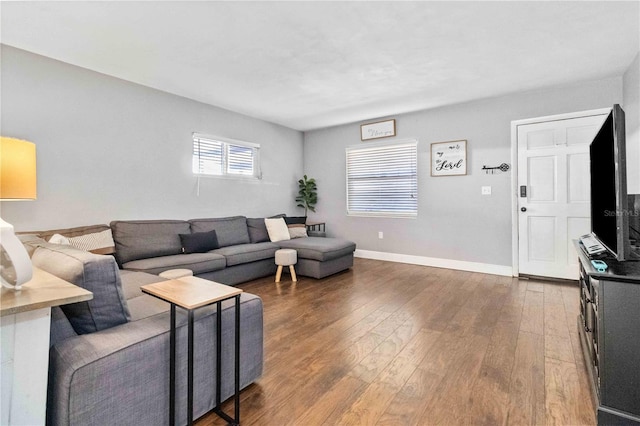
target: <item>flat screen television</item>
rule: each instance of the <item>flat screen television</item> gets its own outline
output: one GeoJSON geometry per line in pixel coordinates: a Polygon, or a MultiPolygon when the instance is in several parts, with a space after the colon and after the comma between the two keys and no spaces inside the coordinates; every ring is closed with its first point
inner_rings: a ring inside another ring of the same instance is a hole
{"type": "Polygon", "coordinates": [[[635,259],[629,239],[629,218],[630,214],[627,189],[625,128],[625,115],[620,106],[615,104],[591,143],[590,148],[591,202],[591,220],[592,232],[596,237],[615,258],[620,261],[635,259]]]}

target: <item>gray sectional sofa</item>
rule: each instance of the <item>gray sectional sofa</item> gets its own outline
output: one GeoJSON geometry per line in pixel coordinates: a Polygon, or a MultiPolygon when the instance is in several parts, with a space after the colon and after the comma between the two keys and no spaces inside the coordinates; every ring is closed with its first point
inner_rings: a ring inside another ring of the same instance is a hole
{"type": "MultiPolygon", "coordinates": [[[[102,225],[44,232],[22,236],[35,266],[93,292],[93,300],[52,308],[47,414],[47,425],[157,425],[169,423],[169,304],[141,292],[140,286],[163,280],[158,274],[169,269],[190,268],[196,276],[232,285],[275,273],[274,252],[280,248],[292,248],[298,251],[297,274],[319,278],[350,268],[353,263],[354,244],[343,239],[315,237],[301,238],[271,243],[263,219],[253,219],[237,216],[228,218],[183,220],[114,221],[110,227],[102,225]],[[116,247],[103,247],[93,253],[63,244],[54,244],[44,240],[57,233],[73,237],[110,230],[116,247]],[[202,253],[183,254],[180,234],[186,235],[216,230],[218,248],[202,253]]],[[[216,305],[197,309],[195,317],[195,360],[194,419],[212,410],[215,399],[215,351],[216,305]]],[[[263,306],[260,297],[244,292],[241,297],[241,350],[240,387],[244,388],[258,379],[263,372],[263,306]]],[[[223,346],[221,400],[233,395],[233,345],[223,343],[232,340],[235,326],[232,300],[222,304],[223,346]]],[[[178,424],[186,423],[186,315],[178,308],[178,335],[177,405],[178,424]]]]}
{"type": "MultiPolygon", "coordinates": [[[[164,280],[157,276],[142,272],[119,270],[114,256],[93,254],[70,246],[40,242],[32,243],[32,261],[35,266],[93,292],[93,300],[52,308],[47,413],[47,425],[160,425],[169,423],[169,332],[170,324],[169,305],[140,291],[140,286],[164,280]]],[[[213,409],[215,398],[215,351],[216,309],[214,305],[197,309],[195,316],[195,356],[194,419],[213,409]]],[[[244,388],[259,378],[263,370],[263,307],[260,297],[244,292],[241,296],[240,387],[244,388]]],[[[221,399],[225,400],[233,394],[233,342],[235,326],[233,301],[224,301],[222,307],[222,382],[221,399]]],[[[177,359],[177,424],[186,424],[186,313],[177,309],[177,359]]]]}
{"type": "Polygon", "coordinates": [[[247,218],[243,216],[234,217],[179,220],[112,221],[110,225],[115,243],[115,255],[122,269],[158,274],[169,269],[191,269],[196,276],[225,284],[232,285],[270,275],[275,274],[276,268],[274,261],[275,251],[281,248],[297,249],[298,255],[297,274],[319,279],[350,268],[353,264],[354,243],[345,239],[316,237],[299,238],[271,243],[263,218],[247,218]],[[195,253],[183,254],[180,235],[207,232],[215,230],[219,247],[204,253],[195,253]]]}

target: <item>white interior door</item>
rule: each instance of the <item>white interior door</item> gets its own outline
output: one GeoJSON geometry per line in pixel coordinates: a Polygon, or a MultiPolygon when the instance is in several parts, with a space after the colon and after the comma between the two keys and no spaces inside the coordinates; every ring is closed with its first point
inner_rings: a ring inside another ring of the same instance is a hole
{"type": "Polygon", "coordinates": [[[590,232],[590,190],[589,145],[606,116],[606,114],[518,125],[517,130],[518,168],[518,230],[519,274],[569,279],[578,279],[577,256],[571,240],[590,232]]]}

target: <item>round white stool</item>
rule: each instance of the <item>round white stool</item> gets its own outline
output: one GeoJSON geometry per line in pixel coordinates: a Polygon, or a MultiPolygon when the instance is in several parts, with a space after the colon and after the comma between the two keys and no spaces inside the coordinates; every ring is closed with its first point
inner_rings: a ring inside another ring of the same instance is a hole
{"type": "Polygon", "coordinates": [[[297,254],[296,250],[290,249],[280,249],[275,252],[275,262],[278,266],[276,275],[275,282],[280,282],[283,266],[289,266],[290,272],[292,277],[292,281],[296,282],[297,278],[294,266],[297,262],[297,254]]]}
{"type": "Polygon", "coordinates": [[[188,276],[193,276],[193,271],[188,269],[173,269],[169,270],[166,270],[159,274],[159,276],[168,279],[177,279],[188,276]]]}

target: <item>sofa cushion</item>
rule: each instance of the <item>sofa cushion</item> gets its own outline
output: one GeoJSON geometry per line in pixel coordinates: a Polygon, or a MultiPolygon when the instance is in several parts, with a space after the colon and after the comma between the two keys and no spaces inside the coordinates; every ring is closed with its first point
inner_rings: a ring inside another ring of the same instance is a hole
{"type": "Polygon", "coordinates": [[[207,232],[201,232],[185,234],[180,234],[180,237],[182,245],[182,252],[186,254],[195,253],[204,253],[219,248],[216,232],[215,230],[207,232]]]}
{"type": "Polygon", "coordinates": [[[86,334],[110,328],[127,322],[130,317],[121,282],[118,267],[113,257],[108,255],[98,255],[65,245],[43,243],[38,246],[33,254],[32,261],[34,265],[56,276],[92,292],[93,299],[86,301],[60,306],[77,334],[86,334]]]}
{"type": "Polygon", "coordinates": [[[191,269],[195,275],[222,269],[226,266],[226,259],[221,255],[210,252],[208,253],[198,253],[161,256],[152,258],[135,260],[122,264],[123,269],[145,272],[156,275],[164,271],[171,269],[191,269]]]}
{"type": "Polygon", "coordinates": [[[160,299],[144,293],[143,295],[129,299],[127,302],[131,315],[131,321],[136,321],[166,312],[170,309],[170,304],[160,299]]]}
{"type": "Polygon", "coordinates": [[[266,226],[263,218],[246,218],[250,241],[251,243],[255,243],[266,242],[270,241],[266,226]]]}
{"type": "Polygon", "coordinates": [[[289,231],[285,222],[283,218],[278,218],[274,219],[270,218],[266,218],[265,223],[269,236],[271,242],[276,242],[290,239],[289,231]]]}
{"type": "Polygon", "coordinates": [[[280,241],[276,244],[283,248],[296,249],[299,260],[301,258],[322,261],[332,260],[354,252],[356,247],[355,243],[347,240],[336,238],[309,237],[307,238],[298,238],[285,241],[280,241]]]}
{"type": "Polygon", "coordinates": [[[217,235],[219,246],[223,247],[240,244],[246,244],[251,243],[248,230],[246,217],[242,216],[233,216],[235,217],[219,218],[195,219],[189,220],[192,233],[201,232],[207,232],[215,230],[217,235]]]}
{"type": "Polygon", "coordinates": [[[214,250],[210,253],[214,253],[222,255],[226,258],[227,266],[243,264],[265,259],[274,258],[276,252],[280,247],[275,244],[268,242],[262,242],[264,243],[246,244],[238,245],[226,247],[214,250]]]}
{"type": "Polygon", "coordinates": [[[120,274],[123,291],[125,299],[127,302],[131,299],[138,297],[144,294],[140,289],[141,286],[167,280],[166,279],[152,274],[138,271],[120,270],[120,274]]]}
{"type": "Polygon", "coordinates": [[[116,247],[116,257],[120,265],[136,260],[182,253],[182,246],[179,234],[191,233],[189,222],[177,220],[143,220],[141,221],[114,221],[110,223],[116,247]]]}
{"type": "Polygon", "coordinates": [[[165,312],[170,309],[169,303],[144,293],[141,291],[140,286],[167,280],[159,276],[137,271],[121,270],[120,272],[123,290],[131,316],[131,321],[135,321],[165,312]]]}

